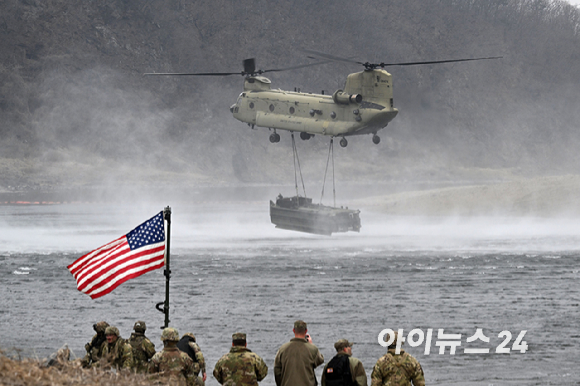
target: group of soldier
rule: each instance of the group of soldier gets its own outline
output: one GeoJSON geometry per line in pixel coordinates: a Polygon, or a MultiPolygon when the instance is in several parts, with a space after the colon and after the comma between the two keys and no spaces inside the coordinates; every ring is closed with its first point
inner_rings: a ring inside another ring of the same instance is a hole
{"type": "Polygon", "coordinates": [[[161,336],[164,347],[162,351],[156,353],[154,344],[145,336],[146,324],[142,321],[137,321],[134,326],[134,331],[128,340],[121,337],[118,329],[104,321],[92,325],[96,333],[85,347],[87,352],[81,363],[84,368],[94,367],[126,369],[142,373],[151,373],[166,377],[170,380],[182,380],[192,386],[203,386],[206,378],[205,360],[193,333],[186,333],[180,338],[177,330],[173,328],[165,328],[161,336]]]}
{"type": "MultiPolygon", "coordinates": [[[[118,329],[102,321],[93,326],[97,333],[86,346],[87,354],[82,361],[83,367],[100,366],[131,369],[138,372],[149,373],[168,378],[168,382],[175,381],[184,383],[190,386],[203,386],[207,378],[204,358],[193,333],[186,333],[180,338],[177,329],[169,327],[164,329],[161,336],[164,346],[163,350],[156,353],[154,345],[145,335],[145,322],[137,321],[129,341],[121,338],[118,329]]],[[[313,343],[304,321],[299,320],[294,323],[293,333],[295,337],[280,347],[275,357],[274,374],[276,386],[314,386],[318,384],[314,369],[325,362],[323,356],[313,343]]],[[[263,359],[247,348],[246,333],[237,332],[232,335],[232,346],[229,352],[220,358],[214,368],[213,375],[219,383],[225,386],[255,386],[267,376],[268,368],[263,359]]],[[[397,353],[397,331],[387,353],[376,362],[371,375],[371,386],[425,385],[423,370],[417,360],[402,349],[397,353]]],[[[341,339],[334,344],[337,354],[325,365],[321,380],[321,386],[367,386],[367,377],[362,362],[351,355],[353,343],[345,339],[341,339]]]]}

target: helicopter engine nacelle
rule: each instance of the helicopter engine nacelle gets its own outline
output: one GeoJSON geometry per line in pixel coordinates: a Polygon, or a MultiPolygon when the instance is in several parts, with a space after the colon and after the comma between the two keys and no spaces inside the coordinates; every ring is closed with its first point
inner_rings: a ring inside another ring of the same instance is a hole
{"type": "Polygon", "coordinates": [[[345,104],[354,103],[358,104],[362,102],[362,95],[358,94],[353,94],[351,95],[344,92],[342,91],[344,90],[339,89],[334,93],[332,97],[334,102],[338,104],[345,104]]]}

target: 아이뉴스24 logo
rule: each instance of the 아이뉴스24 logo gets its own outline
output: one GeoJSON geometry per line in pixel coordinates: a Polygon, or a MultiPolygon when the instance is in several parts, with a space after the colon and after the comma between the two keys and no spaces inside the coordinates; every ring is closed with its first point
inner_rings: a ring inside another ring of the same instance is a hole
{"type": "MultiPolygon", "coordinates": [[[[396,354],[399,354],[404,341],[411,347],[417,347],[424,343],[425,347],[424,355],[429,355],[431,350],[431,345],[433,338],[433,329],[429,328],[425,332],[420,329],[412,329],[404,338],[404,329],[398,329],[397,333],[398,337],[396,343],[396,354]]],[[[523,330],[518,334],[510,349],[509,344],[512,339],[512,335],[510,331],[505,330],[498,333],[498,338],[504,339],[495,349],[495,354],[508,354],[513,351],[526,352],[528,348],[527,342],[523,340],[527,330],[523,330]]],[[[438,329],[435,345],[439,347],[439,354],[443,355],[448,347],[450,355],[455,355],[457,347],[462,347],[462,334],[456,334],[444,333],[444,329],[438,329]]],[[[490,338],[484,335],[483,329],[477,328],[475,333],[471,336],[466,338],[464,352],[466,354],[486,354],[490,352],[490,347],[480,347],[490,342],[490,338]]],[[[378,336],[378,343],[384,347],[389,347],[395,341],[395,335],[393,329],[383,329],[378,336]]]]}

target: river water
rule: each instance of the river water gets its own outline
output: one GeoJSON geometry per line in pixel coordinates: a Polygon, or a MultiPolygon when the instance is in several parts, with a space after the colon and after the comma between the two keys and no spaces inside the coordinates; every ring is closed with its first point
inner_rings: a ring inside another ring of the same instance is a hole
{"type": "MultiPolygon", "coordinates": [[[[343,337],[354,341],[353,355],[362,360],[369,378],[375,361],[386,352],[378,343],[378,335],[384,328],[403,329],[405,336],[415,328],[415,347],[403,346],[422,363],[428,385],[565,385],[578,383],[580,350],[580,220],[482,218],[474,219],[394,218],[376,213],[372,208],[362,209],[362,233],[337,234],[327,237],[275,229],[269,220],[267,201],[255,202],[220,203],[172,206],[170,324],[181,332],[194,332],[204,353],[210,374],[218,358],[229,350],[232,332],[242,331],[248,334],[248,347],[264,358],[270,370],[262,385],[274,385],[273,362],[278,347],[291,338],[293,321],[305,319],[315,343],[328,361],[334,354],[333,342],[343,337]],[[441,328],[443,334],[460,334],[454,356],[448,346],[442,355],[437,344],[449,339],[437,336],[441,328]],[[419,345],[418,337],[432,330],[432,338],[427,355],[425,341],[419,345]],[[527,349],[523,354],[514,342],[523,330],[527,349]],[[470,340],[480,328],[489,342],[470,340]],[[489,353],[467,353],[465,349],[489,349],[489,353]],[[510,353],[495,352],[504,341],[502,348],[510,353]]],[[[77,291],[75,280],[65,267],[83,254],[122,235],[163,209],[158,203],[137,205],[77,204],[46,206],[0,206],[0,347],[8,354],[44,358],[67,342],[77,356],[84,355],[84,344],[93,336],[92,324],[103,319],[119,328],[123,337],[129,337],[134,321],[146,320],[149,338],[161,349],[160,334],[164,316],[153,307],[165,297],[165,279],[161,269],[124,283],[110,294],[95,300],[77,291]]],[[[208,385],[218,385],[213,376],[208,376],[208,385]]]]}

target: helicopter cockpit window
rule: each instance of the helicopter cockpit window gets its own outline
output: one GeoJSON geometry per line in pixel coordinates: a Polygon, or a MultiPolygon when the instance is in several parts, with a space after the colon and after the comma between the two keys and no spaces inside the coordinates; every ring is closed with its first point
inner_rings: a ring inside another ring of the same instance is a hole
{"type": "Polygon", "coordinates": [[[269,109],[272,113],[274,110],[274,105],[272,104],[269,106],[269,109]]]}

